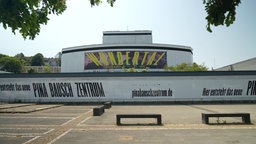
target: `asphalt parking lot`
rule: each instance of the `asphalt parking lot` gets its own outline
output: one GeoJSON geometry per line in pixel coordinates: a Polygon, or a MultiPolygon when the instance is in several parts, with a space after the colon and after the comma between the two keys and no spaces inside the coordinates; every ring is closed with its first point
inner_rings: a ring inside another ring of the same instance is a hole
{"type": "Polygon", "coordinates": [[[91,144],[110,143],[114,144],[125,143],[147,144],[154,143],[173,143],[216,144],[254,144],[256,139],[256,104],[202,105],[127,105],[123,106],[119,105],[114,105],[109,109],[105,109],[105,113],[100,116],[93,116],[92,110],[97,105],[52,105],[20,104],[10,104],[0,103],[0,143],[11,144],[44,144],[48,143],[65,144],[73,143],[78,144],[90,143],[91,144]],[[201,113],[216,113],[245,112],[250,113],[252,124],[248,125],[242,123],[241,118],[210,118],[210,125],[202,124],[201,113]],[[162,125],[160,126],[151,124],[157,121],[154,119],[122,119],[122,123],[128,124],[120,127],[116,125],[116,114],[162,114],[162,125]]]}

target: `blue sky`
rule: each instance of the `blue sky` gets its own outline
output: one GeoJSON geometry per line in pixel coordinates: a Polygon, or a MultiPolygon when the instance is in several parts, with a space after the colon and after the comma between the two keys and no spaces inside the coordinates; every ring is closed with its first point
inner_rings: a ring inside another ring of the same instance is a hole
{"type": "Polygon", "coordinates": [[[217,68],[248,59],[256,57],[256,12],[255,10],[256,0],[243,0],[237,9],[236,22],[228,28],[226,26],[212,27],[213,33],[209,33],[206,29],[206,13],[204,9],[203,0],[117,0],[112,8],[105,1],[99,6],[91,7],[88,0],[67,0],[67,10],[60,16],[51,15],[47,25],[42,25],[40,34],[33,40],[24,40],[17,30],[15,35],[12,33],[10,27],[6,30],[0,25],[0,53],[12,56],[22,52],[25,56],[32,56],[37,53],[41,53],[46,57],[53,57],[64,48],[82,45],[97,44],[102,43],[102,32],[105,31],[119,30],[123,31],[130,30],[152,30],[154,43],[159,43],[190,46],[193,48],[193,61],[199,64],[204,64],[209,68],[217,68]]]}

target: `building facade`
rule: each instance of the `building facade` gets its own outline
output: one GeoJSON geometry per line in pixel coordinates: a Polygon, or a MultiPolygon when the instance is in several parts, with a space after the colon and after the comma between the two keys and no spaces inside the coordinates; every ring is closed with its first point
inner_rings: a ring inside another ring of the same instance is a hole
{"type": "Polygon", "coordinates": [[[232,64],[216,69],[214,70],[217,71],[255,71],[256,69],[256,57],[254,58],[253,58],[246,60],[242,61],[232,64]]]}
{"type": "Polygon", "coordinates": [[[103,43],[95,45],[88,45],[66,48],[62,49],[61,66],[61,72],[121,72],[127,69],[133,68],[137,70],[158,71],[163,71],[164,67],[169,66],[174,66],[178,64],[185,63],[193,63],[193,55],[192,48],[187,46],[174,45],[166,44],[159,44],[153,43],[151,31],[107,31],[103,33],[103,43]]]}

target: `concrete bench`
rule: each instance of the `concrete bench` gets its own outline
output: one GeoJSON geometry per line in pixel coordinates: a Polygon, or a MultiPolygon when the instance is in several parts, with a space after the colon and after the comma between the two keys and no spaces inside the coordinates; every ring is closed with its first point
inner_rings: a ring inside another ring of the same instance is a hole
{"type": "Polygon", "coordinates": [[[112,104],[112,102],[107,102],[103,103],[105,109],[110,109],[112,104]]]}
{"type": "Polygon", "coordinates": [[[121,118],[156,118],[157,120],[157,125],[162,125],[162,123],[161,114],[117,114],[116,117],[116,124],[118,125],[122,125],[121,122],[121,118]]]}
{"type": "Polygon", "coordinates": [[[249,113],[202,113],[202,123],[207,124],[209,124],[209,117],[241,117],[243,122],[246,124],[251,124],[250,115],[249,113]]]}
{"type": "Polygon", "coordinates": [[[98,116],[102,115],[105,111],[104,106],[101,106],[93,108],[93,116],[98,116]]]}

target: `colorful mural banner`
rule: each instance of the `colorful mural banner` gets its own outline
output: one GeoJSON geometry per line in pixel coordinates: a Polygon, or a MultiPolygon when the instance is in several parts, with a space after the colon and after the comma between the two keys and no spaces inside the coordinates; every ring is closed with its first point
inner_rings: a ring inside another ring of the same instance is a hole
{"type": "Polygon", "coordinates": [[[141,69],[150,68],[161,69],[167,66],[167,52],[165,51],[106,51],[102,52],[85,52],[84,67],[85,70],[92,69],[115,69],[130,68],[134,68],[141,69]]]}

